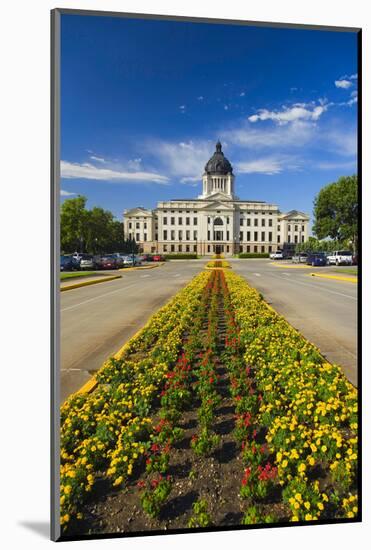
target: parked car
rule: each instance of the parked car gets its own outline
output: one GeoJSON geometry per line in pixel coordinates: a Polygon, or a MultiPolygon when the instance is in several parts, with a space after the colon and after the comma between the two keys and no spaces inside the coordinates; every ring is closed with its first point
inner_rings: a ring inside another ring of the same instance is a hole
{"type": "Polygon", "coordinates": [[[331,253],[328,256],[327,260],[330,265],[352,265],[353,260],[353,256],[351,251],[343,250],[339,251],[335,251],[331,253]]]}
{"type": "Polygon", "coordinates": [[[148,262],[152,261],[152,256],[149,254],[142,254],[140,257],[142,262],[148,262]]]}
{"type": "Polygon", "coordinates": [[[159,254],[154,254],[152,257],[152,261],[155,262],[160,262],[165,261],[165,257],[163,255],[159,254]]]}
{"type": "Polygon", "coordinates": [[[326,266],[327,264],[327,258],[325,253],[317,252],[319,253],[314,253],[308,254],[307,261],[306,260],[307,265],[312,265],[313,267],[318,266],[326,266]]]}
{"type": "Polygon", "coordinates": [[[97,267],[100,269],[118,269],[118,265],[117,260],[113,255],[102,255],[99,259],[97,263],[97,267]]]}
{"type": "Polygon", "coordinates": [[[61,255],[60,258],[60,271],[72,271],[75,267],[75,265],[73,261],[72,256],[68,255],[61,255]]]}
{"type": "Polygon", "coordinates": [[[80,270],[86,270],[84,269],[91,270],[96,269],[96,263],[94,259],[93,255],[87,254],[82,254],[79,262],[79,266],[80,270]]]}
{"type": "Polygon", "coordinates": [[[270,259],[277,260],[281,260],[283,259],[283,255],[282,251],[279,251],[278,249],[278,251],[270,253],[270,259]]]}
{"type": "Polygon", "coordinates": [[[301,253],[295,254],[292,258],[292,262],[295,263],[307,263],[308,253],[304,252],[299,252],[301,253]]]}
{"type": "Polygon", "coordinates": [[[126,256],[123,256],[123,267],[131,267],[135,266],[135,256],[134,259],[132,255],[128,256],[130,255],[126,256]]]}

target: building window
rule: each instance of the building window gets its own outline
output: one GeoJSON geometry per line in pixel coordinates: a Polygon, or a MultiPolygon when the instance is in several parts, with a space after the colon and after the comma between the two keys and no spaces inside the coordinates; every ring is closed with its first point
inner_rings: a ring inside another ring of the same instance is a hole
{"type": "Polygon", "coordinates": [[[175,247],[172,243],[171,248],[171,252],[174,252],[175,251],[175,247]]]}
{"type": "Polygon", "coordinates": [[[193,224],[196,225],[198,224],[198,219],[199,218],[195,217],[193,219],[193,224]]]}
{"type": "Polygon", "coordinates": [[[136,241],[139,242],[140,240],[140,234],[138,233],[136,233],[136,241]]]}
{"type": "Polygon", "coordinates": [[[268,237],[269,242],[272,242],[272,232],[269,232],[268,237]]]}
{"type": "Polygon", "coordinates": [[[190,246],[188,245],[186,245],[186,252],[190,252],[190,246]]]}
{"type": "Polygon", "coordinates": [[[249,253],[250,253],[250,245],[246,246],[246,252],[249,253]]]}
{"type": "Polygon", "coordinates": [[[179,217],[178,220],[178,225],[182,225],[182,217],[179,217]]]}
{"type": "Polygon", "coordinates": [[[193,248],[194,252],[197,252],[197,245],[194,245],[193,248]]]}
{"type": "Polygon", "coordinates": [[[251,219],[249,218],[246,219],[247,226],[251,226],[251,219]]]}
{"type": "Polygon", "coordinates": [[[229,233],[230,233],[227,229],[226,234],[226,240],[229,240],[229,233]]]}
{"type": "Polygon", "coordinates": [[[256,217],[254,220],[254,226],[257,227],[258,225],[258,220],[256,217]]]}
{"type": "Polygon", "coordinates": [[[193,239],[196,240],[197,240],[197,232],[195,229],[193,232],[193,239]]]}
{"type": "Polygon", "coordinates": [[[240,226],[243,226],[243,218],[240,218],[240,226]]]}
{"type": "Polygon", "coordinates": [[[144,233],[144,241],[147,241],[147,235],[148,234],[144,233]]]}
{"type": "Polygon", "coordinates": [[[277,226],[277,231],[280,232],[280,225],[277,226]]]}
{"type": "Polygon", "coordinates": [[[188,217],[186,217],[186,225],[190,225],[190,218],[188,217]]]}
{"type": "Polygon", "coordinates": [[[132,229],[132,224],[133,223],[129,222],[128,227],[130,229],[132,229]]]}
{"type": "Polygon", "coordinates": [[[180,253],[181,251],[182,253],[182,245],[179,245],[178,249],[180,253]]]}
{"type": "Polygon", "coordinates": [[[296,224],[294,230],[296,232],[298,231],[298,227],[296,224]]]}
{"type": "Polygon", "coordinates": [[[167,225],[167,217],[164,217],[163,220],[163,225],[167,225]]]}
{"type": "Polygon", "coordinates": [[[265,246],[261,246],[261,252],[264,253],[265,251],[265,246]]]}
{"type": "Polygon", "coordinates": [[[226,218],[226,223],[229,224],[229,217],[226,218]]]}
{"type": "Polygon", "coordinates": [[[302,243],[304,243],[304,235],[302,235],[301,240],[302,243]]]}
{"type": "Polygon", "coordinates": [[[188,229],[186,232],[186,240],[190,240],[190,232],[188,229]]]}
{"type": "Polygon", "coordinates": [[[181,241],[182,239],[182,230],[179,230],[178,235],[178,240],[181,241]]]}
{"type": "Polygon", "coordinates": [[[239,237],[239,239],[242,243],[243,239],[243,232],[240,232],[239,237]]]}
{"type": "Polygon", "coordinates": [[[208,230],[207,235],[208,235],[207,239],[210,240],[210,230],[208,230]]]}
{"type": "Polygon", "coordinates": [[[163,240],[167,240],[167,230],[164,230],[163,233],[163,240]]]}
{"type": "Polygon", "coordinates": [[[280,243],[280,235],[277,235],[277,243],[280,243]]]}
{"type": "Polygon", "coordinates": [[[261,241],[264,242],[265,240],[265,232],[262,232],[261,235],[261,241]]]}
{"type": "Polygon", "coordinates": [[[254,252],[257,253],[258,252],[258,248],[255,244],[254,248],[254,252]]]}
{"type": "Polygon", "coordinates": [[[288,225],[288,231],[291,231],[291,227],[292,226],[288,225]]]}
{"type": "Polygon", "coordinates": [[[305,227],[303,224],[302,226],[302,230],[304,233],[305,229],[305,227]]]}
{"type": "Polygon", "coordinates": [[[250,241],[251,239],[251,233],[249,230],[247,233],[247,241],[250,241]]]}
{"type": "Polygon", "coordinates": [[[296,235],[295,234],[294,239],[295,244],[299,243],[298,242],[298,236],[296,235]]]}
{"type": "Polygon", "coordinates": [[[207,248],[208,252],[210,252],[210,245],[208,245],[207,248]]]}
{"type": "Polygon", "coordinates": [[[271,244],[268,248],[268,251],[269,253],[272,252],[272,248],[271,244]]]}
{"type": "Polygon", "coordinates": [[[175,240],[175,230],[171,230],[171,240],[175,240]]]}
{"type": "Polygon", "coordinates": [[[139,229],[140,227],[140,226],[139,222],[136,222],[136,229],[139,229]]]}
{"type": "Polygon", "coordinates": [[[167,252],[167,245],[164,245],[163,247],[163,251],[166,252],[167,252]]]}
{"type": "Polygon", "coordinates": [[[272,227],[272,221],[274,220],[270,219],[269,218],[268,223],[269,227],[272,227]]]}
{"type": "Polygon", "coordinates": [[[207,218],[207,223],[210,224],[210,217],[207,218]]]}
{"type": "Polygon", "coordinates": [[[288,235],[288,243],[292,242],[291,241],[291,237],[292,236],[288,235]]]}
{"type": "Polygon", "coordinates": [[[171,217],[170,221],[171,225],[175,225],[175,217],[171,217]]]}
{"type": "Polygon", "coordinates": [[[258,240],[258,232],[254,232],[254,241],[257,242],[258,240]]]}
{"type": "Polygon", "coordinates": [[[147,229],[147,224],[148,223],[144,222],[144,229],[147,229]]]}
{"type": "Polygon", "coordinates": [[[230,248],[228,244],[226,247],[226,250],[229,254],[229,248],[230,248]]]}
{"type": "Polygon", "coordinates": [[[157,242],[158,238],[158,233],[156,233],[155,235],[155,239],[157,242]]]}
{"type": "Polygon", "coordinates": [[[262,219],[261,222],[262,227],[265,227],[265,219],[262,219]]]}

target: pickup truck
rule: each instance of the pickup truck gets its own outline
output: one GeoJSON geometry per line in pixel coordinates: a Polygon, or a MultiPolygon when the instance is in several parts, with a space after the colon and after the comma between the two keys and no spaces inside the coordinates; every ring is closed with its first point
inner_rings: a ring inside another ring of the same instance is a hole
{"type": "Polygon", "coordinates": [[[282,251],[278,251],[270,253],[270,259],[277,260],[282,260],[283,258],[283,256],[282,251]]]}
{"type": "Polygon", "coordinates": [[[353,256],[351,251],[341,250],[343,251],[335,251],[331,253],[327,256],[327,260],[328,264],[337,265],[352,265],[353,261],[353,256]]]}

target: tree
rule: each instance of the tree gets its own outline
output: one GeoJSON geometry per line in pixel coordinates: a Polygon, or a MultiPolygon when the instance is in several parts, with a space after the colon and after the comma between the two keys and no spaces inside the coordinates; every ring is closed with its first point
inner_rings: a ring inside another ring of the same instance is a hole
{"type": "Polygon", "coordinates": [[[60,234],[61,250],[66,251],[83,251],[85,246],[86,236],[86,231],[87,211],[85,208],[87,198],[83,196],[78,196],[78,197],[64,201],[61,207],[60,223],[61,229],[60,234]]]}
{"type": "Polygon", "coordinates": [[[358,225],[358,190],[357,175],[342,177],[336,182],[330,184],[321,189],[314,201],[314,219],[313,232],[319,239],[330,238],[336,241],[350,240],[355,251],[357,250],[358,225]]]}

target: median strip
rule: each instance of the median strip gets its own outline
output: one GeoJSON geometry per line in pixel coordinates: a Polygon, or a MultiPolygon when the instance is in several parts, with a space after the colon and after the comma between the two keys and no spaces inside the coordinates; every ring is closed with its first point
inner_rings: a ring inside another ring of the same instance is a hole
{"type": "Polygon", "coordinates": [[[114,276],[109,276],[95,279],[87,281],[84,281],[66,286],[61,287],[60,290],[61,292],[78,288],[82,287],[110,281],[121,278],[123,276],[119,275],[112,275],[114,276]]]}
{"type": "Polygon", "coordinates": [[[273,266],[278,267],[292,269],[310,269],[310,266],[304,265],[295,265],[281,264],[273,262],[270,262],[270,265],[275,265],[273,266]]]}
{"type": "Polygon", "coordinates": [[[324,278],[337,280],[349,282],[353,283],[357,283],[358,279],[357,277],[347,277],[336,275],[331,275],[315,273],[310,273],[312,274],[307,274],[310,276],[324,278]]]}
{"type": "Polygon", "coordinates": [[[140,270],[151,269],[159,267],[165,264],[162,261],[161,263],[157,263],[153,265],[143,266],[139,266],[127,268],[120,268],[119,271],[127,271],[140,270]]]}

